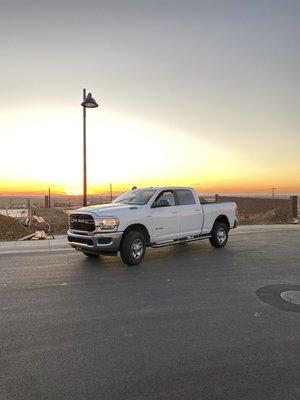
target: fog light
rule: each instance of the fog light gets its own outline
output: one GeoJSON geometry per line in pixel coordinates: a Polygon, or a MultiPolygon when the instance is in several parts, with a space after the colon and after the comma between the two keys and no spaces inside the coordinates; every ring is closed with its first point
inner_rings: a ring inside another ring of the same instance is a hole
{"type": "Polygon", "coordinates": [[[98,244],[102,245],[106,245],[111,243],[112,242],[112,238],[108,237],[104,237],[99,239],[98,240],[98,244]]]}

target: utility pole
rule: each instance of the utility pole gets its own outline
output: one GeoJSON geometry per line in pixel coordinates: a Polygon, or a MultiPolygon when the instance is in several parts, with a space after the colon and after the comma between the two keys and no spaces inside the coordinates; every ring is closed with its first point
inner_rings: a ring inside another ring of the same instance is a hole
{"type": "Polygon", "coordinates": [[[32,223],[32,216],[31,203],[29,197],[27,200],[28,216],[28,226],[31,227],[32,223]]]}
{"type": "Polygon", "coordinates": [[[110,183],[110,197],[112,203],[113,198],[112,185],[112,183],[110,183]]]}
{"type": "Polygon", "coordinates": [[[278,188],[272,187],[272,197],[274,200],[275,196],[275,190],[278,188]]]}
{"type": "Polygon", "coordinates": [[[52,207],[51,206],[51,195],[50,184],[48,187],[48,208],[52,207]]]}

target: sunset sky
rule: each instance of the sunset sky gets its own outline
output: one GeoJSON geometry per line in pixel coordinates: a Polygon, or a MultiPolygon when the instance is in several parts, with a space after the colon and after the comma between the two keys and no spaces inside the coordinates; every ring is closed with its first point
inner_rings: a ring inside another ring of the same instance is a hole
{"type": "Polygon", "coordinates": [[[299,72],[300,2],[295,0],[178,1],[150,0],[65,1],[61,0],[0,0],[0,69],[1,73],[0,124],[0,194],[45,193],[49,184],[57,194],[79,194],[82,190],[82,90],[85,86],[99,103],[99,109],[87,109],[88,169],[89,194],[107,192],[110,181],[118,191],[132,186],[195,185],[202,193],[270,193],[273,186],[280,193],[300,193],[300,129],[299,72]]]}

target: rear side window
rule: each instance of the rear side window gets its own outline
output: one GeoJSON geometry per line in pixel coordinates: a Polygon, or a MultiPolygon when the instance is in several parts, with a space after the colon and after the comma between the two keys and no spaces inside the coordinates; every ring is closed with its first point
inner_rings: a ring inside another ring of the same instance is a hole
{"type": "Polygon", "coordinates": [[[182,189],[184,190],[178,190],[176,191],[179,203],[179,205],[185,205],[196,204],[196,202],[192,192],[190,190],[186,190],[182,189]]]}

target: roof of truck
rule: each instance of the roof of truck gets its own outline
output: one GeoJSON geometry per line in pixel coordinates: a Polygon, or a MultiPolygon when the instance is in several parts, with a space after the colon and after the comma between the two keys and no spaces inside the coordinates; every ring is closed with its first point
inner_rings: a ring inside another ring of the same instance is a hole
{"type": "Polygon", "coordinates": [[[157,190],[168,189],[172,190],[185,189],[189,189],[187,190],[193,189],[192,187],[184,186],[160,186],[158,187],[143,187],[139,188],[139,187],[136,189],[153,190],[157,190]]]}

